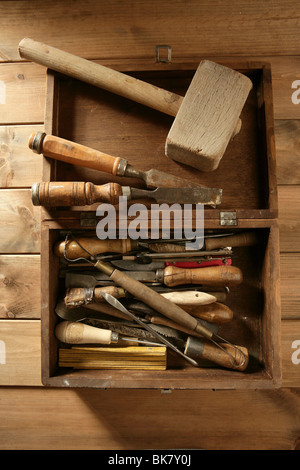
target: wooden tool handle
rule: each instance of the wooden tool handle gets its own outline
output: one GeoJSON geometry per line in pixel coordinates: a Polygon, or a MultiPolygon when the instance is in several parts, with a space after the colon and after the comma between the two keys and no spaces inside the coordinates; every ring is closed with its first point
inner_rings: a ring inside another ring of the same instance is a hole
{"type": "Polygon", "coordinates": [[[217,302],[207,305],[189,306],[185,306],[184,309],[194,317],[199,318],[208,322],[219,324],[223,324],[231,322],[233,319],[233,312],[230,308],[223,304],[217,302]]]}
{"type": "Polygon", "coordinates": [[[247,348],[227,343],[219,343],[220,347],[204,339],[200,339],[193,337],[189,337],[186,343],[185,354],[194,359],[205,359],[226,368],[230,369],[243,371],[247,368],[249,361],[249,353],[247,348]]]}
{"type": "Polygon", "coordinates": [[[55,335],[58,340],[65,343],[70,344],[111,344],[112,340],[112,331],[94,327],[84,324],[77,322],[64,321],[57,324],[55,331],[55,335]]]}
{"type": "Polygon", "coordinates": [[[79,206],[90,205],[96,202],[107,203],[115,205],[119,203],[119,198],[122,194],[122,186],[116,183],[109,183],[102,185],[95,185],[89,182],[42,182],[36,183],[32,186],[32,200],[34,205],[46,206],[46,207],[69,206],[79,206]]]}
{"type": "Polygon", "coordinates": [[[73,288],[67,289],[64,300],[65,304],[68,308],[72,308],[80,306],[89,304],[93,302],[100,303],[106,303],[106,301],[101,294],[102,291],[111,295],[116,298],[125,298],[125,293],[123,289],[116,286],[106,286],[99,288],[73,288]]]}
{"type": "Polygon", "coordinates": [[[163,274],[163,280],[164,284],[170,287],[187,284],[200,284],[212,286],[233,286],[241,283],[243,279],[242,271],[238,268],[233,266],[222,266],[188,269],[179,268],[174,266],[169,266],[164,269],[163,274]]]}
{"type": "Polygon", "coordinates": [[[95,268],[109,275],[116,285],[121,286],[127,291],[131,293],[134,297],[140,300],[154,309],[158,312],[166,316],[175,322],[201,334],[209,339],[213,336],[213,332],[201,325],[198,320],[187,313],[182,308],[163,297],[158,293],[147,286],[129,276],[125,273],[113,268],[105,263],[99,261],[95,264],[95,268]]]}
{"type": "Polygon", "coordinates": [[[24,38],[19,44],[19,53],[21,57],[30,60],[54,70],[95,86],[106,90],[137,102],[172,116],[176,116],[183,99],[182,97],[173,93],[166,91],[155,86],[101,65],[60,50],[51,46],[35,41],[29,38],[24,38]]]}
{"type": "Polygon", "coordinates": [[[173,291],[175,292],[162,293],[161,295],[174,303],[178,305],[190,306],[193,307],[201,305],[207,305],[213,303],[217,300],[215,296],[204,292],[192,291],[173,291]]]}
{"type": "Polygon", "coordinates": [[[247,233],[243,233],[230,236],[221,237],[217,237],[207,238],[205,241],[205,246],[206,250],[212,250],[220,248],[229,247],[240,247],[251,246],[259,243],[259,239],[257,233],[253,232],[249,232],[247,233]]]}
{"type": "Polygon", "coordinates": [[[54,251],[55,255],[62,258],[66,257],[71,260],[82,257],[87,258],[89,257],[89,253],[94,256],[103,253],[126,253],[136,249],[137,242],[129,239],[103,240],[86,237],[77,237],[76,240],[70,239],[67,242],[64,240],[56,242],[54,246],[54,251]]]}
{"type": "Polygon", "coordinates": [[[76,165],[93,169],[115,175],[119,174],[120,168],[120,163],[122,163],[123,172],[124,172],[127,162],[126,160],[106,154],[96,150],[52,135],[47,135],[44,133],[36,132],[30,135],[28,145],[35,153],[42,154],[53,159],[76,165]]]}

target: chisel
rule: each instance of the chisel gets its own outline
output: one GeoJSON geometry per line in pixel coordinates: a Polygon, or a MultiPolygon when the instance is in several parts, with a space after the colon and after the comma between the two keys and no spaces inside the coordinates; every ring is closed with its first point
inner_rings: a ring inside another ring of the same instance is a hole
{"type": "Polygon", "coordinates": [[[60,341],[67,344],[115,344],[121,341],[129,341],[156,346],[161,346],[161,343],[156,343],[138,339],[136,338],[124,337],[113,331],[112,330],[99,328],[89,325],[77,322],[67,321],[63,321],[58,323],[55,329],[55,336],[60,341]]]}
{"type": "Polygon", "coordinates": [[[77,206],[91,205],[98,202],[117,205],[121,196],[127,197],[127,200],[152,199],[160,203],[167,203],[215,205],[221,203],[222,194],[222,190],[212,188],[210,189],[198,187],[194,188],[159,187],[153,190],[147,190],[123,186],[116,183],[109,183],[102,185],[96,185],[90,182],[37,182],[32,185],[31,195],[33,205],[50,207],[77,206]]]}
{"type": "Polygon", "coordinates": [[[35,132],[29,137],[28,145],[34,152],[67,163],[100,171],[116,176],[132,178],[137,178],[143,180],[148,188],[163,187],[190,188],[201,188],[205,191],[211,192],[209,188],[175,176],[159,170],[153,169],[146,171],[139,170],[135,168],[125,159],[113,156],[68,140],[41,132],[35,132]]]}

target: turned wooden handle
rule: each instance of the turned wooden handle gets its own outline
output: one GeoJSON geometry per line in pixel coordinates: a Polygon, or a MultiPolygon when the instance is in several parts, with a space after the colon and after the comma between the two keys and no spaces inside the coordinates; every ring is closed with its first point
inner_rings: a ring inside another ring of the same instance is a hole
{"type": "Polygon", "coordinates": [[[189,306],[185,306],[184,309],[194,317],[199,318],[208,322],[219,324],[224,324],[233,321],[233,311],[227,306],[218,302],[213,303],[208,305],[189,306]]]}
{"type": "Polygon", "coordinates": [[[176,116],[181,104],[183,97],[159,88],[155,86],[101,65],[66,52],[45,44],[33,40],[29,38],[23,38],[19,44],[19,52],[20,56],[56,71],[67,75],[82,81],[132,100],[172,116],[176,116]]]}
{"type": "Polygon", "coordinates": [[[75,259],[80,257],[85,258],[89,258],[89,253],[95,256],[95,255],[103,253],[110,253],[110,252],[123,254],[135,250],[137,245],[136,241],[128,239],[103,240],[86,237],[77,237],[76,240],[70,239],[66,242],[65,240],[59,241],[54,244],[54,252],[56,256],[64,258],[66,254],[67,259],[75,259]]]}
{"type": "Polygon", "coordinates": [[[170,287],[187,284],[200,284],[212,286],[233,286],[241,283],[243,279],[242,271],[238,268],[233,266],[221,266],[201,268],[186,269],[173,266],[165,267],[163,276],[164,280],[164,284],[170,287]]]}
{"type": "Polygon", "coordinates": [[[248,232],[247,233],[243,233],[230,236],[221,237],[217,237],[207,238],[205,241],[205,246],[206,250],[210,250],[227,247],[240,247],[251,246],[259,243],[259,238],[256,232],[248,232]]]}
{"type": "Polygon", "coordinates": [[[115,157],[88,147],[66,140],[62,138],[40,132],[36,132],[30,135],[28,145],[35,153],[42,154],[53,159],[68,163],[101,171],[114,175],[117,175],[121,162],[125,168],[127,161],[119,157],[115,157]]]}
{"type": "Polygon", "coordinates": [[[65,321],[58,323],[55,329],[55,335],[58,340],[65,343],[70,344],[111,344],[112,340],[112,331],[94,327],[84,324],[78,322],[65,321]]]}
{"type": "Polygon", "coordinates": [[[185,354],[195,359],[204,359],[215,363],[222,367],[230,369],[243,371],[247,368],[249,361],[249,353],[247,348],[226,343],[220,343],[221,348],[214,344],[204,339],[204,340],[193,337],[189,337],[186,343],[185,354]]]}
{"type": "Polygon", "coordinates": [[[35,183],[32,187],[32,201],[34,205],[50,207],[65,206],[79,206],[90,205],[96,202],[107,203],[115,205],[119,203],[119,198],[122,194],[122,186],[116,183],[109,183],[102,185],[95,185],[89,182],[41,182],[39,183],[35,183]]]}

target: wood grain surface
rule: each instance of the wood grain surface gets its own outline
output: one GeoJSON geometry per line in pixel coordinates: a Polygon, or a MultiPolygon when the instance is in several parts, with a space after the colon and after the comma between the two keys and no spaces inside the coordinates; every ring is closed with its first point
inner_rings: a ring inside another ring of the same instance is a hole
{"type": "Polygon", "coordinates": [[[299,4],[296,0],[255,2],[234,0],[230,2],[141,0],[132,2],[83,0],[59,2],[18,1],[0,1],[0,287],[0,449],[179,449],[299,449],[300,425],[300,276],[299,272],[300,196],[299,143],[300,116],[300,54],[299,4]],[[142,63],[155,62],[155,46],[161,44],[172,45],[172,62],[206,57],[212,60],[238,57],[269,61],[272,68],[279,209],[282,320],[281,324],[283,379],[282,389],[274,391],[199,391],[93,390],[51,389],[41,386],[40,280],[40,210],[31,206],[30,185],[41,178],[41,160],[27,148],[27,138],[32,132],[43,128],[45,106],[46,72],[42,66],[20,60],[17,43],[24,37],[30,37],[86,58],[117,68],[120,60],[134,59],[142,63]]]}

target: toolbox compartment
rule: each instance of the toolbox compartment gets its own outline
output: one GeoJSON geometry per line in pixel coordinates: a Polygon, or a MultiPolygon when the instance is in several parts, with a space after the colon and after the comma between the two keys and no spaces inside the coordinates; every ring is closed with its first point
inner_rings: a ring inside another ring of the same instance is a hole
{"type": "MultiPolygon", "coordinates": [[[[127,159],[134,167],[145,170],[154,168],[201,183],[210,187],[223,188],[223,203],[215,208],[205,207],[204,229],[218,233],[254,230],[259,236],[259,245],[233,249],[232,264],[242,269],[244,278],[243,284],[230,289],[227,304],[234,312],[233,322],[220,328],[220,335],[232,342],[248,348],[250,355],[249,365],[245,373],[214,367],[196,368],[168,349],[168,367],[166,371],[86,370],[63,369],[58,367],[58,342],[54,334],[55,325],[59,320],[55,312],[55,305],[64,288],[59,277],[59,261],[53,252],[53,245],[61,236],[62,231],[72,230],[75,234],[84,231],[95,236],[95,211],[98,205],[70,208],[42,208],[41,264],[42,282],[42,379],[43,385],[59,387],[197,389],[261,389],[279,387],[281,382],[279,262],[279,240],[276,171],[272,98],[271,72],[268,64],[245,61],[225,64],[248,75],[252,80],[253,86],[241,116],[243,129],[230,143],[216,171],[204,173],[172,161],[164,155],[164,144],[173,118],[102,90],[48,70],[45,132],[127,159]]],[[[149,64],[145,60],[134,64],[126,61],[108,65],[183,96],[199,62],[149,64]]],[[[115,181],[123,185],[138,185],[138,180],[113,177],[104,173],[70,165],[43,157],[43,181],[84,181],[99,184],[115,181]]]]}

